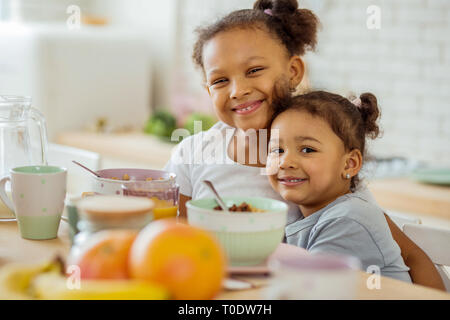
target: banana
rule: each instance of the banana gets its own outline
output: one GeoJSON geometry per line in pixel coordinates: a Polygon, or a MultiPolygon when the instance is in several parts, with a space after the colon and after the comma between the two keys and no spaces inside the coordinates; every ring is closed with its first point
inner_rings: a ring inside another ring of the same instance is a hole
{"type": "Polygon", "coordinates": [[[165,288],[145,282],[134,280],[81,280],[79,289],[76,288],[70,289],[67,282],[67,278],[56,273],[42,273],[34,278],[32,282],[33,292],[38,299],[55,300],[126,300],[130,299],[135,300],[160,300],[169,298],[169,293],[165,288]]]}
{"type": "Polygon", "coordinates": [[[62,271],[65,270],[64,263],[61,258],[57,257],[52,261],[48,261],[36,264],[25,264],[11,263],[0,268],[0,300],[22,300],[37,299],[60,300],[124,300],[128,299],[139,300],[155,300],[170,299],[169,293],[165,288],[146,282],[135,280],[80,280],[80,285],[77,289],[73,284],[69,283],[69,278],[65,277],[62,271]]]}
{"type": "Polygon", "coordinates": [[[46,262],[35,264],[27,264],[11,263],[4,266],[0,269],[0,300],[14,300],[31,299],[34,298],[30,295],[29,290],[30,284],[33,278],[39,274],[45,272],[60,272],[61,268],[59,261],[46,261],[46,262]]]}

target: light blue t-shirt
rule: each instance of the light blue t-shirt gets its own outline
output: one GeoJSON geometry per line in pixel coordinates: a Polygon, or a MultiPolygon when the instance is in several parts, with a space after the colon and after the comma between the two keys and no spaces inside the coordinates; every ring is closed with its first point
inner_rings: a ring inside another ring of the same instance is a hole
{"type": "Polygon", "coordinates": [[[325,207],[309,216],[298,220],[286,226],[286,238],[288,243],[302,247],[313,253],[332,253],[350,255],[358,258],[361,262],[363,272],[369,267],[374,265],[379,267],[382,275],[411,283],[409,269],[405,264],[401,255],[401,250],[393,238],[382,210],[370,198],[366,192],[357,191],[340,197],[325,207]]]}

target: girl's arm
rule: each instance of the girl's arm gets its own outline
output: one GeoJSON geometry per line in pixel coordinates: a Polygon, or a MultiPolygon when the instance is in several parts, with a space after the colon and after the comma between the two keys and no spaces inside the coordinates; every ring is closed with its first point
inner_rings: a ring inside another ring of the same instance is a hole
{"type": "Polygon", "coordinates": [[[409,273],[413,283],[446,291],[443,283],[442,279],[433,263],[423,250],[419,247],[401,231],[395,223],[385,214],[384,214],[390,229],[391,233],[401,250],[402,257],[405,263],[410,269],[409,273]]]}
{"type": "MultiPolygon", "coordinates": [[[[309,236],[308,241],[307,250],[312,253],[326,253],[341,254],[353,256],[360,260],[362,271],[366,271],[370,267],[377,266],[381,272],[381,275],[390,277],[407,282],[412,282],[411,276],[409,275],[407,267],[398,254],[400,250],[396,248],[383,248],[379,245],[388,246],[395,246],[391,238],[384,241],[376,242],[373,235],[362,221],[356,220],[350,217],[341,216],[339,217],[329,217],[317,223],[313,228],[309,236]]],[[[384,230],[384,235],[389,237],[389,230],[384,230]]]]}

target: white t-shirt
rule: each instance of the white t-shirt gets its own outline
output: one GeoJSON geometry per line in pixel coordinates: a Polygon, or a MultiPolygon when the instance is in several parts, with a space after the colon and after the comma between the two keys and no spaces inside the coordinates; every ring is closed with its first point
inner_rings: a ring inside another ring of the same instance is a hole
{"type": "Polygon", "coordinates": [[[297,220],[302,217],[298,206],[290,202],[283,200],[281,196],[272,189],[266,175],[262,174],[265,168],[246,166],[236,162],[229,158],[227,152],[228,146],[235,133],[236,129],[222,122],[218,122],[210,130],[187,137],[177,146],[171,158],[163,169],[175,173],[177,182],[180,186],[180,193],[193,199],[212,197],[211,191],[204,185],[203,180],[211,180],[219,194],[223,196],[243,196],[272,198],[286,202],[289,207],[288,224],[297,220]]]}

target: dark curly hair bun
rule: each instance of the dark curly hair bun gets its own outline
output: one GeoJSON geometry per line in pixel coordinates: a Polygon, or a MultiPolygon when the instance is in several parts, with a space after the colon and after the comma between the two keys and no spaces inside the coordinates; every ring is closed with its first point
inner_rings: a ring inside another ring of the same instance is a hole
{"type": "Polygon", "coordinates": [[[317,42],[317,30],[320,23],[317,17],[309,9],[298,9],[298,2],[295,0],[257,0],[254,5],[254,9],[263,11],[267,9],[271,9],[271,16],[277,19],[281,26],[283,31],[279,35],[283,42],[288,48],[291,54],[303,55],[306,50],[314,50],[317,42]]]}
{"type": "Polygon", "coordinates": [[[361,114],[364,124],[366,135],[373,139],[379,135],[380,130],[377,121],[380,116],[380,110],[378,107],[377,99],[373,94],[369,93],[364,93],[360,95],[361,105],[362,107],[358,108],[361,114]]]}
{"type": "Polygon", "coordinates": [[[319,24],[319,20],[310,10],[304,9],[298,9],[298,2],[295,0],[259,0],[255,2],[253,9],[246,9],[234,11],[210,25],[195,29],[198,36],[192,55],[195,64],[203,69],[203,47],[205,43],[214,37],[217,33],[237,28],[263,28],[272,34],[275,38],[279,39],[281,44],[285,47],[290,55],[302,55],[308,50],[314,50],[317,42],[317,31],[319,24]]]}
{"type": "Polygon", "coordinates": [[[267,9],[271,9],[274,13],[286,13],[293,14],[298,8],[298,2],[295,0],[286,0],[282,1],[278,0],[259,0],[257,1],[256,1],[253,8],[263,10],[267,9]]]}

